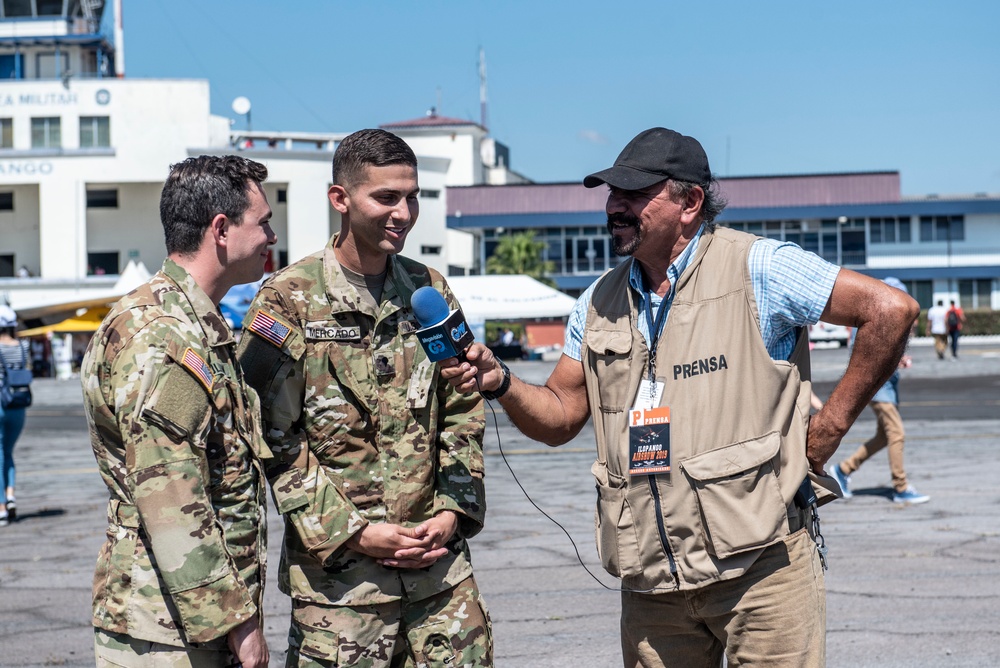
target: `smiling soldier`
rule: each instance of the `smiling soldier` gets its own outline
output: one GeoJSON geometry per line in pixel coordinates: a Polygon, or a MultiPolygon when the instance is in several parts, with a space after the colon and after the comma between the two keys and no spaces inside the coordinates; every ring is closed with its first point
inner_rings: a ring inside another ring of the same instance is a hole
{"type": "Polygon", "coordinates": [[[341,230],[324,249],[278,272],[264,284],[247,315],[239,356],[250,383],[261,392],[267,438],[277,461],[267,474],[287,527],[278,586],[293,599],[287,666],[492,666],[492,641],[488,617],[473,576],[466,539],[481,530],[485,512],[482,451],[483,407],[479,396],[464,396],[442,380],[418,343],[410,299],[415,289],[429,285],[442,292],[452,308],[458,306],[440,273],[399,255],[418,215],[417,160],[403,140],[382,130],[363,130],[346,137],[335,151],[329,201],[341,216],[341,230]]]}

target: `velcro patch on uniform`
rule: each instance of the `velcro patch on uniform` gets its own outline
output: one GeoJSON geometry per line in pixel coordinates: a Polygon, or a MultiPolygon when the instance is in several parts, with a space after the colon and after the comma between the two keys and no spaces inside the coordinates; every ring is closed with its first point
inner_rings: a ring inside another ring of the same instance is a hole
{"type": "Polygon", "coordinates": [[[271,343],[277,347],[282,347],[292,331],[292,327],[287,323],[276,316],[266,313],[263,311],[258,311],[247,327],[248,330],[271,343]]]}
{"type": "Polygon", "coordinates": [[[416,331],[420,328],[418,324],[413,321],[409,320],[401,320],[398,327],[400,334],[408,334],[416,331]]]}
{"type": "Polygon", "coordinates": [[[180,438],[187,438],[199,431],[203,426],[211,410],[210,396],[197,388],[204,383],[194,374],[179,370],[177,365],[167,364],[164,371],[158,376],[156,388],[143,408],[143,415],[168,433],[180,438]]]}
{"type": "Polygon", "coordinates": [[[202,384],[209,393],[212,393],[213,381],[213,376],[211,368],[203,358],[195,351],[191,348],[186,348],[179,362],[192,373],[202,384]]]}
{"type": "Polygon", "coordinates": [[[306,340],[357,341],[361,341],[361,328],[358,326],[342,326],[338,324],[325,321],[318,321],[316,322],[307,322],[304,327],[306,340]]]}

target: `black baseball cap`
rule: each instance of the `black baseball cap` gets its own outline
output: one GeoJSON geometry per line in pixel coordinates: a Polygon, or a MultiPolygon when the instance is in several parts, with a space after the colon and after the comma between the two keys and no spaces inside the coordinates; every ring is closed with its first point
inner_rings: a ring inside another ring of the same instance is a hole
{"type": "Polygon", "coordinates": [[[587,176],[583,182],[585,187],[592,188],[604,183],[623,190],[641,190],[668,179],[693,183],[705,186],[711,182],[711,173],[707,156],[701,144],[695,139],[665,128],[659,127],[646,130],[633,138],[620,154],[612,167],[587,176]]]}

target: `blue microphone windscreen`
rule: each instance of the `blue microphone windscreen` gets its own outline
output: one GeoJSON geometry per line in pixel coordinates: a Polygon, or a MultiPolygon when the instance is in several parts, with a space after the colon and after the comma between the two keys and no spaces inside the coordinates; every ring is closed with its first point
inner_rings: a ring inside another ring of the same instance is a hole
{"type": "Polygon", "coordinates": [[[411,306],[415,316],[422,327],[427,327],[438,323],[446,319],[450,311],[447,303],[442,295],[431,286],[424,286],[413,292],[411,299],[411,306]]]}

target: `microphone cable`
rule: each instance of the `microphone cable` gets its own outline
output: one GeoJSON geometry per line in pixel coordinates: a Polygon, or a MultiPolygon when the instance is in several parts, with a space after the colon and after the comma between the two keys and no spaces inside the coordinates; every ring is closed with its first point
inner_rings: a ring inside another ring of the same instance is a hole
{"type": "MultiPolygon", "coordinates": [[[[576,543],[572,536],[567,529],[538,505],[531,497],[516,475],[503,449],[496,412],[490,399],[482,398],[489,407],[493,417],[499,452],[505,464],[523,495],[534,508],[563,532],[569,540],[574,550],[578,562],[591,578],[606,590],[615,592],[634,593],[657,593],[658,588],[644,589],[630,589],[622,587],[614,588],[607,585],[595,575],[583,561],[576,543]]],[[[478,390],[482,396],[482,391],[477,373],[475,379],[478,390]]]]}

